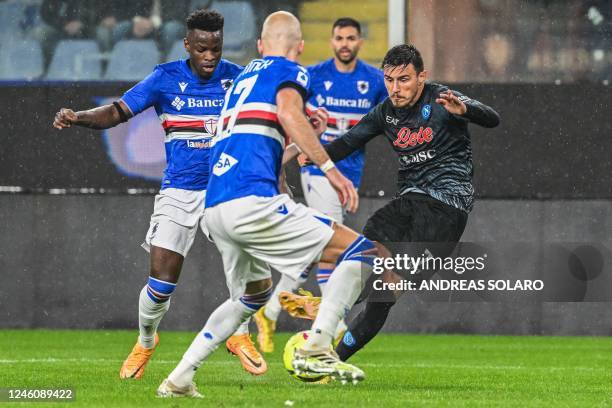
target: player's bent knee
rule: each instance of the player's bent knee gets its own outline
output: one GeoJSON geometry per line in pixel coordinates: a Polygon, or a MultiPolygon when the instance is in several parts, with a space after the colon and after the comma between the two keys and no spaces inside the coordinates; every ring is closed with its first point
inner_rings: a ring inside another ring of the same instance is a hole
{"type": "Polygon", "coordinates": [[[156,279],[174,283],[178,281],[182,267],[184,257],[179,253],[158,247],[152,246],[151,249],[151,257],[150,276],[156,279]]]}
{"type": "Polygon", "coordinates": [[[358,261],[373,266],[374,258],[378,256],[379,251],[375,243],[361,235],[356,238],[337,259],[336,264],[337,265],[344,261],[358,261]]]}

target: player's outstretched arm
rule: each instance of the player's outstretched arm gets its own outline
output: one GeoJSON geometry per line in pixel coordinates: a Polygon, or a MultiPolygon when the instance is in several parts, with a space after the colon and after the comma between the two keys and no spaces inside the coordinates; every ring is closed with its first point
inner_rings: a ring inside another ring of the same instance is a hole
{"type": "MultiPolygon", "coordinates": [[[[320,107],[312,113],[309,120],[313,127],[315,132],[319,136],[324,133],[327,127],[327,123],[329,118],[329,113],[324,107],[320,107]]],[[[286,147],[283,155],[282,162],[283,166],[292,160],[301,153],[300,148],[294,143],[293,143],[286,147]]]]}
{"type": "Polygon", "coordinates": [[[349,212],[356,212],[358,205],[358,195],[351,181],[346,178],[338,171],[319,141],[315,132],[305,115],[303,114],[304,104],[301,95],[294,88],[286,87],[277,92],[276,100],[278,109],[277,113],[278,119],[285,132],[290,139],[294,141],[301,151],[309,157],[326,175],[331,184],[338,193],[342,205],[346,207],[349,212]]]}
{"type": "Polygon", "coordinates": [[[471,122],[487,128],[492,128],[498,126],[500,122],[500,116],[494,109],[476,100],[470,98],[455,91],[448,90],[441,93],[435,102],[441,105],[449,112],[457,116],[461,116],[471,122]]]}
{"type": "Polygon", "coordinates": [[[126,106],[124,102],[120,100],[115,104],[105,105],[88,110],[75,112],[71,109],[65,108],[60,109],[60,111],[56,113],[53,124],[56,129],[60,129],[68,128],[74,125],[96,129],[107,129],[115,126],[120,123],[124,122],[132,116],[130,109],[126,106]]]}

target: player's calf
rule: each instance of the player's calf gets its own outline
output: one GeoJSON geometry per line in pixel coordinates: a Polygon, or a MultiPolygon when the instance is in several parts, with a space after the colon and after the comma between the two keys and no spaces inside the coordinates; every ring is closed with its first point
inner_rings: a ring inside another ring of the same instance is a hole
{"type": "Polygon", "coordinates": [[[192,382],[196,371],[205,359],[217,349],[219,345],[230,337],[243,322],[247,320],[269,300],[272,292],[271,279],[266,279],[261,281],[248,283],[247,288],[250,293],[243,295],[237,300],[228,299],[211,314],[204,327],[195,338],[178,365],[167,378],[178,387],[188,387],[192,382]],[[263,290],[254,292],[263,287],[263,290]]]}

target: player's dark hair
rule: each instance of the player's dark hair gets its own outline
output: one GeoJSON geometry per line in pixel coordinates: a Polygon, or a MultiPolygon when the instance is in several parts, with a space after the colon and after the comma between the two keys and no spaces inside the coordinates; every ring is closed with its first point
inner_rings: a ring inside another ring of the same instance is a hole
{"type": "Polygon", "coordinates": [[[215,32],[223,29],[224,25],[224,18],[218,11],[207,9],[199,9],[191,13],[186,20],[186,25],[188,30],[192,30],[196,29],[209,32],[215,32]]]}
{"type": "Polygon", "coordinates": [[[355,27],[359,35],[361,35],[361,27],[360,23],[356,20],[352,18],[348,17],[343,17],[338,19],[337,19],[334,23],[332,27],[332,35],[335,28],[338,27],[342,28],[347,27],[355,27]]]}
{"type": "Polygon", "coordinates": [[[417,73],[423,72],[424,68],[423,60],[419,51],[411,44],[403,44],[392,47],[386,54],[381,65],[382,69],[390,67],[405,67],[412,63],[417,73]]]}

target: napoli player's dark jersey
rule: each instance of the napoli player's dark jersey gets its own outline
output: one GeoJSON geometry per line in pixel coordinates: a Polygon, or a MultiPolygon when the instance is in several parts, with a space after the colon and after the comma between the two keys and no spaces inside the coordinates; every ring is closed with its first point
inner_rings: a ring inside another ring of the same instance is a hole
{"type": "Polygon", "coordinates": [[[279,194],[278,183],[283,152],[288,142],[284,131],[278,122],[276,99],[277,92],[284,87],[294,87],[305,99],[309,86],[309,78],[307,70],[298,64],[283,57],[270,56],[251,61],[237,78],[225,97],[224,107],[219,120],[219,128],[213,142],[211,161],[213,166],[206,197],[206,207],[210,208],[221,203],[247,196],[272,197],[279,194]]]}
{"type": "MultiPolygon", "coordinates": [[[[349,73],[338,72],[333,58],[308,68],[311,79],[311,87],[307,107],[307,114],[320,107],[325,107],[330,113],[327,130],[321,135],[321,143],[326,144],[338,138],[351,128],[368,112],[387,97],[382,71],[358,60],[354,70],[349,73]]],[[[341,173],[351,180],[356,188],[360,185],[363,167],[365,162],[365,151],[360,149],[336,164],[341,173]]],[[[303,168],[301,172],[308,172],[313,175],[325,176],[317,166],[308,166],[303,168]]]]}
{"type": "Polygon", "coordinates": [[[456,91],[452,91],[467,106],[467,112],[462,116],[453,115],[435,101],[439,94],[448,90],[446,86],[427,82],[418,101],[411,107],[395,108],[389,99],[378,105],[339,140],[326,147],[333,160],[340,158],[333,151],[344,143],[352,150],[361,149],[370,140],[380,134],[384,135],[398,155],[399,163],[398,186],[398,195],[410,192],[424,193],[444,203],[466,212],[471,211],[473,205],[472,164],[472,152],[467,123],[471,122],[487,127],[495,127],[499,122],[499,116],[493,109],[456,91]]]}
{"type": "Polygon", "coordinates": [[[178,188],[188,190],[206,190],[209,177],[209,160],[211,139],[215,133],[219,115],[222,109],[224,97],[233,80],[241,72],[242,67],[222,59],[209,80],[201,79],[191,71],[187,60],[180,60],[158,65],[151,74],[126,92],[121,99],[135,115],[152,106],[155,108],[165,132],[165,148],[167,164],[162,181],[162,188],[178,188]]]}

